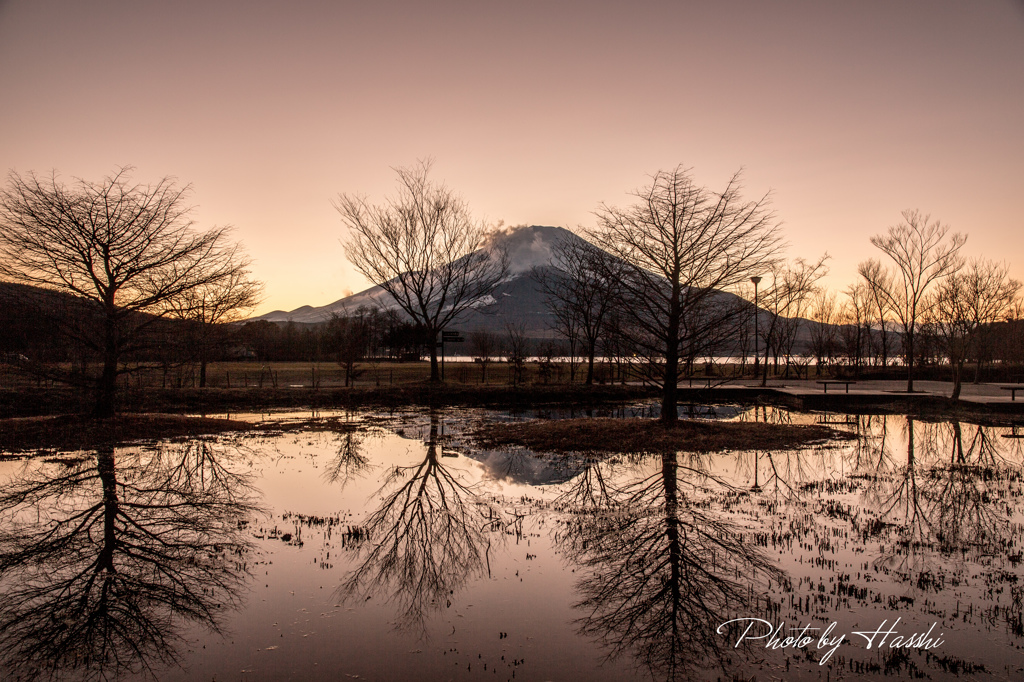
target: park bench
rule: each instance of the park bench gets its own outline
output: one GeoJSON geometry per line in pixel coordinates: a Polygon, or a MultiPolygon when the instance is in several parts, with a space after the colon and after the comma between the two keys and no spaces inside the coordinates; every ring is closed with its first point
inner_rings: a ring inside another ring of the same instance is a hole
{"type": "Polygon", "coordinates": [[[816,423],[824,425],[832,425],[855,426],[859,423],[857,415],[845,414],[840,415],[828,414],[823,414],[818,416],[816,423]]]}
{"type": "Polygon", "coordinates": [[[1024,390],[1024,384],[1012,384],[1008,385],[1004,385],[999,387],[1003,390],[1007,390],[1011,391],[1011,401],[1015,401],[1015,394],[1017,390],[1024,390]]]}
{"type": "Polygon", "coordinates": [[[845,392],[849,394],[849,385],[857,383],[857,381],[853,380],[818,380],[816,383],[823,385],[823,392],[827,394],[828,386],[833,385],[840,384],[845,386],[845,392]]]}
{"type": "Polygon", "coordinates": [[[712,377],[700,377],[689,375],[685,377],[688,380],[690,389],[693,385],[694,379],[696,379],[700,382],[704,382],[704,388],[709,389],[711,388],[712,377]]]}
{"type": "Polygon", "coordinates": [[[1011,427],[1011,433],[1007,434],[1002,434],[1002,438],[1015,439],[1024,439],[1024,433],[1019,432],[1019,428],[1017,424],[1013,424],[1011,427]]]}

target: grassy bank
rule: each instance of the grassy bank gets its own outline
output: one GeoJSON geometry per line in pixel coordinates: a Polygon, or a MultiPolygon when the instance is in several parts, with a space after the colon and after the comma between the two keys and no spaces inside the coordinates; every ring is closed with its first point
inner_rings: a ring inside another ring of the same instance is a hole
{"type": "Polygon", "coordinates": [[[727,450],[776,450],[793,449],[828,440],[849,440],[854,436],[821,425],[786,425],[740,422],[707,422],[683,420],[672,426],[650,419],[569,419],[553,421],[533,421],[518,423],[493,423],[482,426],[473,434],[482,444],[491,446],[516,445],[547,452],[657,453],[688,452],[715,452],[727,450]]]}
{"type": "Polygon", "coordinates": [[[233,431],[246,431],[253,428],[252,424],[236,420],[203,418],[161,414],[122,414],[110,419],[97,420],[68,415],[6,419],[0,422],[0,451],[11,452],[44,449],[70,450],[91,449],[141,440],[193,437],[233,431]]]}
{"type": "MultiPolygon", "coordinates": [[[[536,405],[594,405],[657,396],[656,390],[639,386],[534,385],[530,386],[444,384],[439,386],[421,383],[391,386],[344,388],[270,388],[142,389],[125,391],[121,398],[121,410],[127,412],[197,412],[202,413],[254,411],[295,407],[309,407],[321,409],[352,409],[366,407],[434,406],[521,407],[536,405]]],[[[46,389],[27,388],[18,390],[0,390],[0,418],[88,412],[91,408],[90,396],[68,389],[46,389]]]]}

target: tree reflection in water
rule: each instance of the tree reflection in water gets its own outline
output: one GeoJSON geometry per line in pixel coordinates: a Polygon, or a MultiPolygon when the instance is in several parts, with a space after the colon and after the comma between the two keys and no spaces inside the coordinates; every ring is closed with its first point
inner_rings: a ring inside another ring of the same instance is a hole
{"type": "Polygon", "coordinates": [[[924,480],[921,492],[940,552],[948,553],[972,548],[983,553],[1003,553],[1016,535],[1010,520],[1012,513],[1011,506],[993,482],[1015,473],[1003,458],[989,429],[979,426],[972,427],[972,438],[965,443],[963,427],[959,421],[946,424],[933,424],[925,431],[930,435],[929,446],[934,449],[934,463],[924,480]],[[944,450],[950,453],[944,463],[944,450]]]}
{"type": "Polygon", "coordinates": [[[491,532],[500,528],[502,515],[498,509],[460,480],[460,472],[443,464],[438,437],[440,417],[432,411],[424,458],[416,464],[392,468],[378,494],[382,496],[381,505],[367,517],[363,524],[368,540],[361,548],[361,563],[344,579],[341,590],[348,599],[358,599],[371,595],[385,595],[397,608],[397,629],[423,634],[430,613],[450,605],[452,596],[459,592],[471,579],[485,574],[492,538],[502,537],[491,532]]]}
{"type": "Polygon", "coordinates": [[[0,663],[8,676],[107,679],[126,674],[155,673],[158,669],[176,664],[182,626],[192,621],[218,632],[222,613],[237,605],[249,574],[246,554],[251,547],[244,527],[259,510],[248,478],[230,471],[225,464],[226,453],[209,442],[196,441],[143,451],[104,448],[91,457],[43,465],[31,461],[7,486],[0,500],[0,663]]]}
{"type": "Polygon", "coordinates": [[[627,475],[626,482],[611,490],[609,473],[582,474],[571,493],[573,499],[599,502],[575,515],[557,539],[569,561],[582,567],[584,574],[575,585],[581,597],[575,607],[586,614],[577,621],[580,633],[594,638],[609,649],[609,658],[631,654],[639,667],[646,668],[655,679],[691,679],[699,669],[718,667],[725,670],[739,664],[732,646],[737,633],[719,634],[717,627],[729,619],[763,614],[766,608],[764,584],[786,579],[761,548],[744,536],[742,529],[709,506],[707,493],[722,489],[708,473],[707,456],[661,455],[659,468],[649,476],[627,475]],[[578,489],[589,484],[597,487],[590,492],[578,489]]]}
{"type": "MultiPolygon", "coordinates": [[[[942,555],[958,554],[999,555],[1012,548],[1020,526],[1012,522],[1013,508],[1004,489],[1007,483],[1019,476],[1020,464],[1008,458],[991,427],[968,425],[968,439],[964,435],[964,425],[957,421],[934,423],[907,418],[905,426],[906,459],[902,461],[887,451],[884,439],[875,446],[881,450],[864,496],[868,507],[876,514],[877,523],[868,529],[871,535],[889,529],[899,540],[875,562],[877,566],[896,570],[914,581],[919,573],[935,569],[940,557],[929,550],[938,550],[942,555]]],[[[888,430],[883,422],[882,433],[888,430]]]]}
{"type": "Polygon", "coordinates": [[[338,453],[328,462],[325,469],[324,478],[328,483],[337,484],[342,490],[351,481],[359,476],[370,467],[370,460],[362,451],[363,435],[352,429],[338,435],[338,453]]]}

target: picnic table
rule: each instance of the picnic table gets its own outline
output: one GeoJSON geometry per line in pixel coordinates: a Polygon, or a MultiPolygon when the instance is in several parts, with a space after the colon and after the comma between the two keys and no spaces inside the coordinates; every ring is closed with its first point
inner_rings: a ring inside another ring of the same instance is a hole
{"type": "Polygon", "coordinates": [[[1024,384],[1010,384],[1008,385],[999,386],[1003,390],[1007,390],[1011,391],[1011,401],[1015,401],[1015,394],[1017,390],[1024,390],[1024,384]]]}
{"type": "Polygon", "coordinates": [[[816,383],[823,385],[823,392],[827,394],[828,386],[833,385],[840,384],[845,385],[845,392],[849,394],[849,385],[857,383],[857,381],[853,380],[845,380],[836,379],[832,380],[818,380],[816,383]]]}
{"type": "Polygon", "coordinates": [[[1002,438],[1017,439],[1024,439],[1024,435],[1018,431],[1018,425],[1014,423],[1011,427],[1011,433],[1007,434],[1002,434],[1002,438]]]}

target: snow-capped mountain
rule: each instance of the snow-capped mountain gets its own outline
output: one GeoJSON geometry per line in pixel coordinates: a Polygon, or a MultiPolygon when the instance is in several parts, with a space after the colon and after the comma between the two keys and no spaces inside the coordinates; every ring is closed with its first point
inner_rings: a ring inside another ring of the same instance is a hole
{"type": "MultiPolygon", "coordinates": [[[[551,268],[552,250],[559,242],[583,239],[562,227],[540,226],[520,226],[497,234],[488,248],[504,248],[509,255],[509,275],[490,295],[481,300],[478,305],[459,316],[448,328],[467,332],[483,328],[504,335],[506,323],[524,324],[526,336],[533,338],[548,338],[556,336],[554,316],[549,312],[543,292],[533,276],[534,268],[551,268]]],[[[291,311],[274,311],[253,319],[284,323],[290,321],[309,324],[321,323],[330,319],[333,314],[343,315],[352,313],[362,306],[390,309],[398,309],[395,300],[378,285],[323,306],[303,306],[291,311]]],[[[798,338],[798,346],[805,347],[808,337],[807,325],[817,324],[805,320],[798,338]]],[[[719,292],[719,296],[734,297],[733,293],[719,292]]],[[[762,309],[762,315],[769,314],[762,309]]]]}
{"type": "MultiPolygon", "coordinates": [[[[552,248],[561,241],[582,239],[562,227],[538,226],[522,226],[498,233],[489,248],[504,248],[509,255],[509,275],[490,296],[480,301],[480,305],[462,315],[455,326],[466,331],[483,328],[502,331],[506,321],[513,321],[525,324],[527,335],[535,337],[552,335],[553,321],[547,309],[544,296],[531,274],[534,267],[549,267],[552,257],[552,248]]],[[[334,314],[344,315],[364,306],[386,309],[397,308],[395,300],[379,286],[375,286],[323,306],[303,306],[291,311],[274,311],[252,319],[278,322],[317,323],[326,321],[334,314]]]]}

